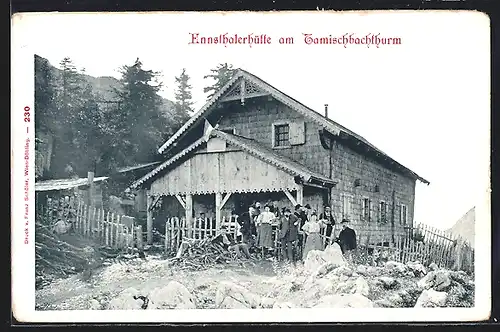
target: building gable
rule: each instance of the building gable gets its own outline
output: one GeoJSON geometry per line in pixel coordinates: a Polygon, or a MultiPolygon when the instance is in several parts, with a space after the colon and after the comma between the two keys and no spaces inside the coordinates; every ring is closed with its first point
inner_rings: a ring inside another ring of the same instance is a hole
{"type": "MultiPolygon", "coordinates": [[[[163,153],[175,146],[177,141],[198,125],[211,114],[224,107],[222,104],[233,101],[238,101],[243,105],[253,98],[267,97],[270,100],[276,100],[291,109],[299,113],[305,118],[315,124],[317,128],[326,132],[334,137],[340,138],[344,141],[343,137],[347,137],[347,141],[353,141],[355,145],[361,147],[360,153],[365,153],[411,178],[429,184],[429,182],[404,166],[400,164],[362,137],[333,121],[309,108],[252,74],[238,68],[236,73],[227,84],[223,87],[197,112],[168,140],[159,148],[158,152],[163,153]]],[[[303,137],[301,134],[294,135],[291,142],[303,142],[303,137]]],[[[299,128],[294,125],[294,130],[299,128]]],[[[301,131],[295,130],[294,134],[301,131]]]]}

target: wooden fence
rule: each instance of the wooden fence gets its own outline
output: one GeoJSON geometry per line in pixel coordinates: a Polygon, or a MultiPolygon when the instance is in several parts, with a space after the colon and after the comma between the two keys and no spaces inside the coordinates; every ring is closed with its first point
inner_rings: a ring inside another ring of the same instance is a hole
{"type": "Polygon", "coordinates": [[[376,244],[370,241],[369,233],[364,236],[358,234],[358,245],[362,248],[364,248],[371,252],[374,251],[385,254],[389,258],[403,263],[419,261],[425,265],[435,263],[440,267],[465,271],[472,272],[474,268],[474,250],[469,243],[462,238],[453,235],[425,224],[420,224],[415,227],[406,227],[404,233],[399,233],[394,236],[394,240],[376,244]]]}
{"type": "Polygon", "coordinates": [[[124,216],[114,213],[106,212],[102,209],[87,205],[80,201],[77,207],[75,220],[73,226],[75,232],[85,237],[91,238],[108,247],[121,249],[134,247],[143,248],[143,233],[141,225],[129,224],[121,223],[124,216]]]}
{"type": "MultiPolygon", "coordinates": [[[[390,225],[386,225],[386,233],[382,232],[384,225],[369,225],[362,227],[352,226],[356,230],[358,247],[362,250],[364,249],[371,254],[385,254],[389,259],[405,263],[418,261],[424,264],[436,263],[439,267],[469,271],[473,271],[474,265],[474,250],[465,240],[424,224],[420,224],[415,227],[398,226],[391,231],[390,225]]],[[[181,244],[183,239],[199,239],[216,236],[219,232],[216,226],[215,218],[196,219],[188,226],[184,218],[172,217],[166,220],[165,229],[165,250],[167,254],[175,253],[181,244]]],[[[226,225],[228,233],[232,234],[235,239],[240,235],[238,221],[224,216],[220,225],[226,225]]],[[[281,244],[278,238],[279,229],[276,224],[273,228],[273,236],[276,256],[281,257],[281,244]]],[[[335,225],[333,230],[332,239],[336,238],[341,231],[342,225],[335,225]]],[[[324,227],[320,234],[325,248],[327,243],[324,227]]],[[[299,254],[303,248],[299,248],[299,254]]]]}

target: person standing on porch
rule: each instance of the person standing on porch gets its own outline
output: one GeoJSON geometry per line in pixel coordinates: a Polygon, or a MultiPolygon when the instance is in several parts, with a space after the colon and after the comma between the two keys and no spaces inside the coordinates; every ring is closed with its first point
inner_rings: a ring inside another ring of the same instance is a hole
{"type": "Polygon", "coordinates": [[[295,215],[291,213],[290,209],[285,208],[281,219],[279,237],[281,241],[282,251],[283,256],[285,260],[291,261],[295,264],[295,256],[294,251],[295,243],[298,237],[298,230],[299,220],[295,215]]]}
{"type": "Polygon", "coordinates": [[[265,251],[268,250],[268,251],[274,247],[273,243],[272,232],[272,224],[276,218],[274,213],[270,211],[271,206],[266,205],[263,212],[257,217],[257,226],[259,230],[258,235],[258,246],[262,248],[263,255],[265,255],[265,251]]]}
{"type": "Polygon", "coordinates": [[[320,214],[319,218],[322,223],[326,225],[325,233],[326,239],[326,245],[330,245],[335,237],[334,230],[336,221],[329,206],[325,206],[324,208],[324,212],[320,214]]]}
{"type": "Polygon", "coordinates": [[[310,220],[306,221],[306,222],[302,228],[302,231],[307,235],[305,242],[302,258],[305,261],[309,252],[312,250],[322,250],[322,243],[320,235],[320,231],[323,226],[322,222],[318,220],[316,212],[312,212],[310,220]]]}

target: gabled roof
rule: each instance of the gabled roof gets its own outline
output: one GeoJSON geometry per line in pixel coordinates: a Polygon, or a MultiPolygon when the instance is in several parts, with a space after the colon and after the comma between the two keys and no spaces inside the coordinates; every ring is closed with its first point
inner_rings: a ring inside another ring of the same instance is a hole
{"type": "MultiPolygon", "coordinates": [[[[306,167],[284,156],[280,155],[269,149],[259,144],[254,140],[240,136],[229,134],[213,128],[210,133],[210,137],[217,137],[236,147],[241,149],[246,152],[294,176],[300,177],[303,182],[315,182],[324,186],[332,186],[339,182],[326,177],[318,173],[312,171],[306,167]]],[[[147,181],[155,176],[160,172],[203,144],[207,142],[207,137],[204,136],[197,140],[188,147],[173,157],[163,163],[150,172],[133,183],[129,188],[134,189],[140,186],[147,181]]]]}
{"type": "Polygon", "coordinates": [[[332,134],[338,136],[341,132],[348,135],[383,157],[387,159],[398,167],[404,170],[413,177],[429,185],[428,181],[409,169],[394,160],[381,150],[373,145],[361,136],[353,132],[330,119],[309,108],[301,103],[272,86],[268,83],[254,75],[242,69],[237,69],[233,77],[199,110],[172,136],[157,150],[160,154],[166,151],[185,133],[195,124],[207,117],[221,97],[240,79],[243,79],[254,84],[277,100],[315,122],[320,126],[332,134]]]}

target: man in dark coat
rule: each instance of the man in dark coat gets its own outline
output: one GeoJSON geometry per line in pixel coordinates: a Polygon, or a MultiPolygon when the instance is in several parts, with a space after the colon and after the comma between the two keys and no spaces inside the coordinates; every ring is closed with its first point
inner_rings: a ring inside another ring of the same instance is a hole
{"type": "Polygon", "coordinates": [[[347,260],[351,262],[353,251],[357,248],[356,234],[354,230],[348,226],[349,221],[347,219],[343,219],[341,223],[342,229],[337,239],[341,248],[342,253],[345,255],[347,260]]]}
{"type": "MultiPolygon", "coordinates": [[[[301,232],[302,227],[308,220],[308,216],[306,212],[306,208],[299,204],[295,205],[295,210],[294,215],[298,218],[299,222],[298,227],[299,232],[298,237],[298,247],[302,250],[304,244],[306,239],[306,235],[305,234],[301,232]]],[[[300,253],[300,257],[302,255],[301,251],[300,253]]]]}
{"type": "Polygon", "coordinates": [[[282,250],[284,258],[291,261],[295,262],[294,248],[294,244],[298,237],[298,231],[299,221],[297,217],[291,213],[290,209],[284,209],[284,214],[281,220],[280,231],[279,235],[282,245],[282,250]]]}
{"type": "Polygon", "coordinates": [[[250,206],[248,210],[249,211],[244,212],[237,220],[241,227],[242,239],[244,243],[246,243],[251,246],[253,245],[253,237],[252,235],[256,232],[254,220],[255,212],[254,206],[250,206]]]}

